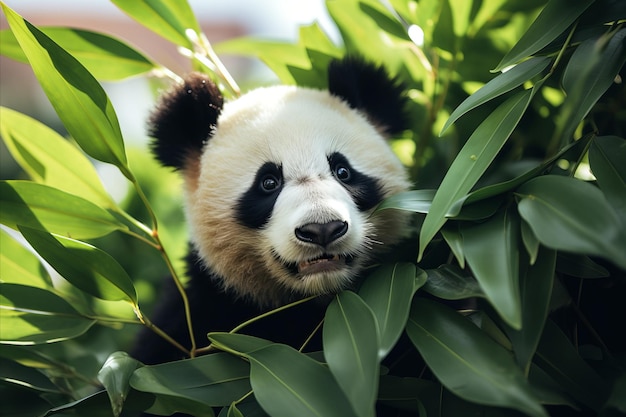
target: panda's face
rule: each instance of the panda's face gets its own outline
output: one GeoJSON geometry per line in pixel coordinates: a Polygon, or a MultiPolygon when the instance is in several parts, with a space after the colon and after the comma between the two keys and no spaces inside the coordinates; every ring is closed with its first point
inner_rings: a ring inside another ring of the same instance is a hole
{"type": "Polygon", "coordinates": [[[187,207],[194,243],[207,266],[223,279],[225,286],[262,304],[276,304],[295,296],[331,293],[349,287],[356,276],[368,262],[388,244],[396,242],[406,227],[406,216],[391,209],[371,216],[372,209],[384,198],[409,188],[406,173],[380,133],[365,117],[328,92],[281,86],[255,90],[224,106],[213,135],[204,148],[199,167],[186,175],[187,207]]]}

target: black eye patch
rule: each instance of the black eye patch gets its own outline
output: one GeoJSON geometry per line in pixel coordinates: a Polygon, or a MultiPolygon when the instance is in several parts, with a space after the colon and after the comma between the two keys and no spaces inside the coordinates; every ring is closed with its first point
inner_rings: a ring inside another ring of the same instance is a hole
{"type": "Polygon", "coordinates": [[[383,198],[382,187],[378,180],[363,173],[362,173],[351,166],[347,158],[342,153],[336,152],[328,156],[328,162],[333,175],[348,191],[351,195],[353,200],[361,211],[366,211],[377,205],[383,198]]]}
{"type": "Polygon", "coordinates": [[[250,228],[258,229],[263,227],[267,222],[271,215],[276,201],[283,186],[283,178],[281,166],[271,162],[267,162],[260,167],[256,174],[253,182],[245,193],[239,199],[236,205],[235,210],[237,220],[244,225],[250,228]]]}

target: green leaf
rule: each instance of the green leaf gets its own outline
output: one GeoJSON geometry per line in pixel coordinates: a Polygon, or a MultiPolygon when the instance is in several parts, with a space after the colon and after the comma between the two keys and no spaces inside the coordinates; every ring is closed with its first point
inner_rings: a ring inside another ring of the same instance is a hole
{"type": "Polygon", "coordinates": [[[458,119],[465,114],[475,108],[521,85],[527,81],[538,75],[547,67],[551,60],[549,57],[534,57],[517,65],[508,71],[501,74],[494,78],[466,99],[455,109],[446,122],[440,132],[440,136],[458,119]]]}
{"type": "Polygon", "coordinates": [[[162,37],[177,45],[183,46],[193,50],[193,45],[187,36],[186,30],[191,29],[197,34],[201,33],[199,25],[191,8],[186,0],[145,0],[139,1],[111,0],[114,4],[138,22],[162,37]]]}
{"type": "Polygon", "coordinates": [[[425,190],[413,190],[399,193],[393,195],[382,202],[376,207],[375,211],[378,211],[386,209],[395,209],[415,212],[420,213],[428,213],[434,196],[436,192],[436,190],[423,189],[425,190]]]}
{"type": "MultiPolygon", "coordinates": [[[[105,34],[87,30],[61,27],[44,27],[39,29],[73,56],[96,78],[105,81],[115,81],[143,74],[158,67],[146,57],[120,40],[105,34]]],[[[2,54],[18,61],[28,63],[28,59],[22,51],[13,33],[8,30],[0,31],[0,47],[2,54]]]]}
{"type": "Polygon", "coordinates": [[[511,329],[507,332],[513,346],[516,358],[521,368],[528,374],[532,359],[540,339],[549,310],[555,272],[556,252],[552,250],[541,247],[537,257],[536,263],[527,269],[525,274],[521,278],[522,326],[519,330],[511,329]]]}
{"type": "Polygon", "coordinates": [[[465,257],[463,249],[463,240],[458,228],[458,224],[450,227],[446,226],[441,229],[441,234],[447,244],[454,255],[461,268],[465,268],[465,257]]]}
{"type": "Polygon", "coordinates": [[[15,229],[19,225],[79,239],[85,239],[98,237],[106,235],[116,230],[127,230],[126,226],[119,222],[105,210],[84,199],[47,186],[27,181],[1,181],[0,186],[0,223],[15,229]]]}
{"type": "Polygon", "coordinates": [[[402,378],[390,375],[383,375],[380,380],[379,397],[379,402],[389,405],[396,408],[418,412],[420,416],[435,416],[440,414],[440,405],[439,401],[442,391],[441,385],[435,382],[423,379],[413,378],[408,377],[402,378]]]}
{"type": "Polygon", "coordinates": [[[549,319],[546,324],[537,349],[536,358],[538,365],[560,385],[576,401],[596,411],[600,409],[608,397],[609,386],[584,359],[580,357],[576,349],[558,327],[549,319]]]}
{"type": "Polygon", "coordinates": [[[87,243],[59,236],[55,237],[48,233],[20,226],[20,232],[38,253],[43,258],[65,279],[80,289],[95,297],[105,300],[116,301],[125,300],[137,305],[137,295],[131,279],[119,263],[108,254],[87,243]]]}
{"type": "Polygon", "coordinates": [[[531,388],[508,351],[498,344],[468,320],[450,308],[431,300],[415,297],[407,326],[407,333],[432,371],[442,384],[456,395],[468,401],[487,405],[510,408],[520,411],[530,416],[540,416],[547,417],[547,413],[534,396],[531,388]]]}
{"type": "Polygon", "coordinates": [[[446,221],[446,215],[455,202],[465,196],[477,182],[493,160],[508,138],[528,106],[534,90],[528,90],[511,96],[482,122],[470,137],[453,162],[442,182],[433,200],[420,232],[418,261],[420,260],[427,245],[446,221]]]}
{"type": "Polygon", "coordinates": [[[379,373],[378,338],[376,320],[372,311],[360,297],[351,291],[344,291],[335,297],[326,310],[323,331],[323,338],[324,356],[330,370],[338,384],[346,395],[357,415],[374,417],[375,411],[375,404],[379,373]]]}
{"type": "Polygon", "coordinates": [[[103,207],[111,208],[116,205],[105,190],[93,165],[74,145],[48,127],[25,115],[7,108],[0,107],[0,132],[11,154],[20,165],[30,176],[35,181],[81,197],[103,207]]]}
{"type": "Polygon", "coordinates": [[[82,335],[96,322],[82,316],[66,301],[49,291],[43,289],[15,284],[2,283],[0,287],[0,320],[2,324],[0,328],[0,343],[24,345],[51,343],[68,339],[82,335]]]}
{"type": "Polygon", "coordinates": [[[569,62],[565,72],[563,81],[567,94],[557,119],[557,125],[554,136],[561,139],[562,143],[569,143],[571,137],[583,118],[587,115],[600,98],[614,82],[615,78],[619,73],[626,61],[626,29],[622,29],[615,32],[607,34],[597,39],[591,39],[584,42],[576,49],[569,62]]]}
{"type": "Polygon", "coordinates": [[[250,368],[248,364],[241,359],[225,353],[217,353],[196,358],[151,366],[145,366],[135,371],[130,380],[130,384],[135,390],[173,397],[178,397],[187,399],[211,406],[227,406],[247,393],[250,389],[249,376],[250,368]]]}
{"type": "Polygon", "coordinates": [[[626,163],[626,139],[614,136],[595,137],[589,149],[589,162],[593,173],[597,180],[599,186],[617,214],[622,214],[621,218],[626,224],[626,163]]]}
{"type": "Polygon", "coordinates": [[[530,257],[529,261],[532,266],[535,263],[537,258],[540,245],[540,243],[536,236],[532,231],[529,225],[522,219],[520,227],[521,235],[523,243],[530,257]]]}
{"type": "Polygon", "coordinates": [[[111,403],[111,407],[115,417],[120,415],[130,387],[129,382],[134,371],[142,365],[137,360],[130,357],[127,353],[118,351],[118,352],[111,353],[98,373],[98,379],[106,389],[111,403]]]}
{"type": "Polygon", "coordinates": [[[40,371],[32,367],[22,365],[22,364],[4,358],[0,358],[0,380],[6,384],[14,384],[21,388],[27,388],[35,391],[47,393],[62,394],[59,388],[47,377],[40,371]]]}
{"type": "Polygon", "coordinates": [[[254,337],[237,334],[221,333],[209,333],[209,340],[218,348],[247,358],[250,362],[250,380],[256,399],[266,412],[274,417],[311,416],[325,417],[340,416],[348,417],[356,415],[349,402],[328,368],[320,363],[286,345],[276,344],[254,337]]]}
{"type": "Polygon", "coordinates": [[[14,239],[4,230],[0,228],[0,246],[2,250],[0,253],[0,269],[2,272],[2,277],[0,277],[0,282],[4,282],[17,284],[21,284],[45,289],[52,288],[52,282],[49,275],[37,257],[14,239]]]}
{"type": "Polygon", "coordinates": [[[550,248],[584,254],[600,256],[611,260],[621,267],[626,269],[626,259],[623,255],[626,251],[626,238],[623,228],[617,227],[621,222],[598,188],[588,183],[568,177],[548,175],[530,180],[519,188],[516,193],[520,198],[518,205],[519,213],[529,225],[541,243],[550,248]]]}
{"type": "Polygon", "coordinates": [[[502,59],[493,72],[499,71],[535,53],[546,46],[568,28],[595,0],[550,0],[526,32],[517,43],[502,59]]]}
{"type": "Polygon", "coordinates": [[[466,262],[468,263],[488,300],[505,322],[515,329],[520,329],[522,324],[520,295],[519,290],[519,217],[511,210],[502,210],[491,219],[480,224],[460,226],[466,262]]]}
{"type": "Polygon", "coordinates": [[[574,277],[581,278],[601,278],[608,277],[611,275],[608,270],[604,267],[591,260],[588,256],[563,252],[559,252],[557,255],[557,259],[556,270],[561,273],[574,277]]]}
{"type": "Polygon", "coordinates": [[[476,297],[480,297],[485,298],[485,295],[475,278],[454,265],[445,264],[435,269],[426,270],[428,278],[423,288],[427,292],[439,298],[446,300],[458,300],[476,297]]]}
{"type": "Polygon", "coordinates": [[[2,3],[2,8],[13,33],[27,58],[40,84],[67,130],[86,153],[96,159],[113,164],[118,167],[129,180],[132,176],[128,168],[122,136],[116,114],[110,101],[102,88],[95,79],[78,61],[39,30],[2,3]]]}
{"type": "MultiPolygon", "coordinates": [[[[52,408],[44,416],[58,415],[65,416],[71,415],[95,417],[111,417],[112,413],[110,401],[105,390],[101,390],[78,400],[52,408]]],[[[135,391],[131,391],[126,401],[124,411],[134,415],[141,411],[145,410],[155,401],[153,396],[149,396],[135,391]]],[[[190,409],[185,409],[185,411],[195,411],[190,409]]],[[[196,409],[196,415],[201,416],[196,409]]],[[[171,415],[171,413],[160,415],[171,415]]],[[[212,417],[212,413],[207,416],[212,417]]]]}
{"type": "Polygon", "coordinates": [[[412,298],[415,293],[426,281],[426,273],[411,263],[397,263],[395,264],[384,264],[372,272],[363,283],[358,293],[373,312],[377,325],[379,346],[378,355],[379,359],[384,359],[395,345],[403,331],[407,321],[412,298]]]}

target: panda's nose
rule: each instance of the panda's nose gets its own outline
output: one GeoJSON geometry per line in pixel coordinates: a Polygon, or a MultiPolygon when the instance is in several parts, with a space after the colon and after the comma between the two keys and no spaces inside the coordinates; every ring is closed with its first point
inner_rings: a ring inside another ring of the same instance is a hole
{"type": "Polygon", "coordinates": [[[295,229],[295,234],[298,239],[303,242],[316,244],[323,247],[345,235],[348,229],[348,223],[343,221],[333,221],[326,223],[310,223],[295,229]]]}

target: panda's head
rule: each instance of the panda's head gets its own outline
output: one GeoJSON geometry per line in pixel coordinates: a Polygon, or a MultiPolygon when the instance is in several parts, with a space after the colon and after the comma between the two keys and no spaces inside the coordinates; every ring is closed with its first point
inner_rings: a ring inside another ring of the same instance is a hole
{"type": "Polygon", "coordinates": [[[407,129],[402,88],[387,76],[384,70],[354,59],[333,62],[329,68],[329,91],[289,86],[259,88],[225,104],[218,89],[206,76],[194,74],[163,96],[150,121],[154,153],[163,164],[181,170],[185,183],[186,207],[192,241],[204,264],[225,287],[262,305],[277,305],[299,296],[332,293],[349,287],[364,267],[404,234],[407,222],[406,215],[392,209],[372,215],[373,208],[385,198],[407,189],[410,185],[404,169],[385,141],[387,136],[407,129]]]}

